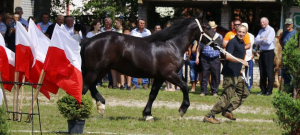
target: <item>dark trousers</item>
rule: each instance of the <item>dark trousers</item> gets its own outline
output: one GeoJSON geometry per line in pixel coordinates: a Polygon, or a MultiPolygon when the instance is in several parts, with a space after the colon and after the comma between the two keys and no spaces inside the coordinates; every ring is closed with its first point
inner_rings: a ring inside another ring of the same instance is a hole
{"type": "Polygon", "coordinates": [[[201,91],[203,94],[207,94],[207,86],[209,79],[210,72],[211,74],[211,93],[213,94],[217,94],[218,91],[218,87],[220,82],[220,59],[219,57],[211,58],[204,55],[203,55],[199,58],[201,58],[202,70],[202,76],[201,87],[201,91]]]}
{"type": "Polygon", "coordinates": [[[274,81],[273,74],[274,76],[274,59],[275,55],[274,50],[269,50],[267,51],[261,51],[260,54],[259,62],[260,72],[260,84],[261,92],[264,94],[268,92],[268,93],[272,93],[274,81]],[[266,85],[267,81],[267,77],[268,79],[268,86],[266,85]]]}

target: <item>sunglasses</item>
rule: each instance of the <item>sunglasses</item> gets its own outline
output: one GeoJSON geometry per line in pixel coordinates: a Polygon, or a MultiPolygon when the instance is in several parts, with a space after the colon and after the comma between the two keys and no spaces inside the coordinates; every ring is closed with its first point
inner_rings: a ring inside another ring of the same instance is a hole
{"type": "Polygon", "coordinates": [[[242,24],[233,24],[236,26],[240,25],[242,24]]]}

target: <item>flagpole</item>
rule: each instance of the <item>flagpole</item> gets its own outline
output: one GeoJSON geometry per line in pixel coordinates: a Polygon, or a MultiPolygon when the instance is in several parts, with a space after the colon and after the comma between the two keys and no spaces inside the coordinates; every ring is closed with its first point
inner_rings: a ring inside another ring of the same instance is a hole
{"type": "MultiPolygon", "coordinates": [[[[4,99],[7,112],[10,112],[9,111],[7,100],[5,91],[3,85],[3,83],[1,83],[1,87],[3,91],[3,95],[4,99]]],[[[8,120],[12,119],[11,118],[11,117],[10,113],[8,113],[8,120]]],[[[1,71],[0,73],[0,82],[2,82],[1,71]]]]}
{"type": "Polygon", "coordinates": [[[39,79],[38,84],[36,88],[36,90],[34,96],[32,100],[32,103],[27,117],[26,122],[30,122],[31,120],[31,118],[30,118],[33,111],[33,109],[35,102],[37,99],[41,86],[40,83],[41,85],[44,79],[45,75],[45,73],[43,69],[42,69],[39,79]]]}
{"type": "Polygon", "coordinates": [[[25,84],[24,86],[25,80],[25,75],[23,75],[22,79],[22,83],[21,90],[22,88],[21,95],[21,101],[19,109],[18,121],[20,122],[22,117],[22,109],[24,94],[24,90],[25,84]]]}
{"type": "MultiPolygon", "coordinates": [[[[13,95],[14,95],[13,98],[14,98],[13,101],[14,102],[13,107],[13,113],[14,111],[13,116],[13,120],[17,120],[17,115],[18,117],[17,113],[18,107],[18,103],[19,89],[18,84],[16,83],[15,85],[15,89],[13,95]]],[[[16,82],[18,82],[19,74],[19,72],[15,72],[15,82],[16,82]]]]}

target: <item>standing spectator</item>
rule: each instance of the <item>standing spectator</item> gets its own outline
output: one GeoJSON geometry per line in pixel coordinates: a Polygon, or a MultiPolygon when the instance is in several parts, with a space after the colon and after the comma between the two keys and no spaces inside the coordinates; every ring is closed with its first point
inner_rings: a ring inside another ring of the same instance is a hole
{"type": "MultiPolygon", "coordinates": [[[[126,79],[127,81],[127,90],[131,90],[131,80],[132,78],[131,77],[127,75],[126,79]]],[[[123,34],[128,35],[130,35],[130,28],[128,27],[124,27],[123,30],[123,34]]],[[[121,81],[122,83],[122,78],[124,78],[124,74],[121,74],[121,81]]]]}
{"type": "MultiPolygon", "coordinates": [[[[245,59],[248,63],[249,66],[247,67],[245,67],[245,74],[247,78],[250,77],[251,77],[249,81],[251,82],[247,82],[250,84],[247,84],[247,88],[249,91],[250,92],[251,92],[251,88],[253,84],[253,60],[254,56],[253,51],[254,39],[254,35],[248,32],[246,33],[249,34],[250,40],[250,45],[251,45],[249,49],[246,50],[246,55],[245,59]],[[249,75],[248,73],[249,71],[249,75]]],[[[244,22],[245,23],[240,24],[246,27],[247,29],[247,31],[249,31],[248,28],[248,24],[244,22]]]]}
{"type": "Polygon", "coordinates": [[[119,18],[115,20],[115,22],[116,32],[121,33],[123,33],[123,20],[119,18]]]}
{"type": "Polygon", "coordinates": [[[46,32],[48,27],[52,24],[49,20],[49,14],[45,13],[42,13],[41,17],[42,21],[37,24],[41,27],[42,32],[45,33],[46,32]]]}
{"type": "MultiPolygon", "coordinates": [[[[196,63],[198,66],[201,60],[201,65],[200,67],[202,71],[201,88],[201,92],[200,96],[205,96],[207,93],[207,81],[208,83],[210,76],[210,72],[211,74],[211,94],[216,97],[217,97],[218,89],[220,81],[220,51],[216,50],[215,50],[210,46],[205,46],[202,44],[198,47],[196,59],[196,63]],[[200,54],[201,52],[201,56],[200,58],[200,54]]],[[[212,29],[216,32],[217,28],[217,26],[215,22],[213,21],[209,21],[209,23],[208,23],[212,29]]],[[[221,34],[217,33],[222,42],[223,38],[221,34]]]]}
{"type": "MultiPolygon", "coordinates": [[[[138,28],[133,29],[130,34],[131,35],[137,37],[145,37],[151,35],[151,32],[147,29],[145,27],[145,20],[141,19],[139,19],[138,22],[138,28]]],[[[142,78],[142,84],[144,88],[144,89],[148,89],[149,79],[147,78],[142,78]]],[[[132,83],[134,84],[133,89],[138,88],[139,88],[138,83],[138,78],[132,78],[132,83]]]]}
{"type": "Polygon", "coordinates": [[[60,14],[61,15],[58,15],[56,19],[56,23],[51,24],[47,29],[47,31],[45,33],[46,36],[51,39],[52,35],[54,29],[56,24],[58,24],[60,27],[64,22],[64,16],[60,14]]]}
{"type": "Polygon", "coordinates": [[[129,23],[129,26],[131,31],[136,28],[137,28],[136,23],[136,17],[134,15],[130,15],[128,19],[129,23]]]}
{"type": "Polygon", "coordinates": [[[77,23],[74,25],[74,35],[72,37],[77,41],[80,43],[81,43],[81,38],[79,32],[81,29],[81,24],[77,23]]]}
{"type": "Polygon", "coordinates": [[[29,24],[30,19],[34,22],[39,30],[41,31],[41,30],[40,26],[36,24],[36,20],[33,16],[28,17],[28,20],[27,20],[29,24]]]}
{"type": "Polygon", "coordinates": [[[263,93],[266,97],[267,96],[272,94],[274,78],[273,79],[274,71],[274,65],[273,67],[275,54],[274,52],[275,44],[274,46],[275,37],[275,33],[274,29],[270,26],[269,25],[269,21],[266,17],[262,17],[260,21],[261,26],[262,28],[259,32],[255,39],[255,44],[259,44],[260,46],[260,56],[259,60],[260,70],[260,79],[261,77],[260,84],[261,92],[257,95],[262,95],[263,93]],[[268,77],[268,87],[266,83],[268,77]]]}
{"type": "MultiPolygon", "coordinates": [[[[239,25],[241,25],[241,21],[239,20],[235,20],[234,22],[233,20],[234,28],[235,30],[228,32],[225,36],[223,40],[223,48],[226,48],[226,46],[229,41],[230,40],[235,37],[236,33],[236,31],[239,25]]],[[[245,43],[245,48],[246,50],[250,48],[251,44],[250,46],[250,39],[249,34],[247,34],[243,37],[245,38],[243,39],[245,43]]]]}
{"type": "MultiPolygon", "coordinates": [[[[246,99],[249,94],[250,94],[246,87],[245,82],[239,75],[242,67],[242,64],[238,62],[238,61],[227,55],[225,55],[225,59],[224,66],[222,72],[224,79],[223,87],[224,89],[222,94],[217,102],[206,116],[204,117],[203,121],[205,122],[209,122],[214,124],[218,124],[221,122],[215,118],[215,114],[218,114],[222,112],[222,115],[227,118],[231,120],[235,120],[237,119],[233,116],[231,112],[239,107],[246,99]],[[230,101],[235,94],[237,96],[230,103],[230,101]]],[[[248,66],[248,63],[244,60],[245,54],[245,44],[243,41],[243,39],[247,32],[247,30],[244,25],[243,27],[242,25],[237,28],[237,34],[234,38],[229,41],[226,47],[226,51],[236,57],[241,61],[242,61],[243,65],[248,66]]]]}
{"type": "MultiPolygon", "coordinates": [[[[66,18],[66,22],[65,27],[71,36],[75,35],[74,34],[74,18],[71,16],[67,16],[66,18]]],[[[82,34],[80,30],[79,33],[82,40],[82,34]]]]}
{"type": "MultiPolygon", "coordinates": [[[[116,74],[116,78],[118,85],[118,86],[122,91],[125,87],[124,86],[125,82],[125,78],[124,75],[116,71],[115,70],[116,74]]],[[[121,33],[123,33],[123,20],[120,18],[116,19],[115,22],[116,32],[121,33]]]]}
{"type": "MultiPolygon", "coordinates": [[[[286,44],[290,39],[291,38],[297,33],[297,31],[293,29],[293,20],[291,18],[287,18],[285,22],[286,31],[284,31],[280,39],[280,43],[282,46],[283,51],[284,49],[284,48],[286,44]]],[[[291,74],[288,73],[287,70],[283,64],[282,69],[282,76],[284,80],[284,85],[290,85],[291,78],[291,74]]]]}
{"type": "Polygon", "coordinates": [[[6,27],[8,25],[12,25],[13,27],[14,24],[13,19],[13,15],[9,13],[6,13],[5,15],[5,19],[6,27]]]}
{"type": "Polygon", "coordinates": [[[162,30],[162,29],[161,25],[157,24],[158,25],[155,25],[154,29],[154,33],[156,33],[162,30]]]}
{"type": "Polygon", "coordinates": [[[97,19],[93,21],[91,25],[90,32],[87,33],[86,37],[89,38],[90,38],[100,33],[100,31],[101,25],[100,20],[97,19]]]}
{"type": "Polygon", "coordinates": [[[22,18],[23,12],[22,8],[20,7],[16,7],[15,10],[16,13],[17,11],[20,15],[20,19],[21,17],[20,21],[22,24],[26,26],[26,29],[28,27],[28,23],[26,19],[22,18]]]}
{"type": "Polygon", "coordinates": [[[198,81],[198,72],[199,74],[198,69],[199,69],[196,63],[196,56],[198,44],[199,43],[195,40],[191,46],[189,48],[189,55],[188,59],[190,67],[190,81],[192,85],[191,88],[191,92],[195,92],[195,88],[198,81]]]}
{"type": "Polygon", "coordinates": [[[7,47],[12,51],[15,52],[15,29],[16,31],[15,26],[16,24],[15,23],[20,20],[20,14],[17,12],[15,12],[13,16],[14,23],[15,24],[7,25],[7,30],[5,34],[5,39],[7,43],[7,47]]]}
{"type": "Polygon", "coordinates": [[[5,22],[5,14],[4,10],[1,10],[0,8],[0,32],[2,35],[3,37],[5,35],[7,28],[5,22]]]}
{"type": "MultiPolygon", "coordinates": [[[[110,70],[112,71],[108,73],[109,85],[108,87],[111,88],[116,89],[117,87],[117,79],[116,81],[117,75],[115,70],[110,70]]],[[[100,30],[101,34],[103,32],[112,31],[116,31],[116,29],[112,27],[112,19],[107,17],[104,21],[105,21],[105,27],[102,27],[100,30]]]]}

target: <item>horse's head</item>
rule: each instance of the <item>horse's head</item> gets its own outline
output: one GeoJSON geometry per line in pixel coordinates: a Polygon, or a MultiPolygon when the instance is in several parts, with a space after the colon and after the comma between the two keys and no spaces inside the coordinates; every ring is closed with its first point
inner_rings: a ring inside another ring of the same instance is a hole
{"type": "Polygon", "coordinates": [[[198,18],[194,20],[196,21],[199,28],[199,34],[200,32],[199,37],[200,37],[199,39],[200,41],[198,42],[204,43],[206,45],[210,45],[210,46],[215,48],[217,46],[221,47],[222,46],[222,42],[220,38],[219,39],[219,34],[216,33],[208,24],[208,23],[203,16],[203,12],[201,12],[198,18]]]}

